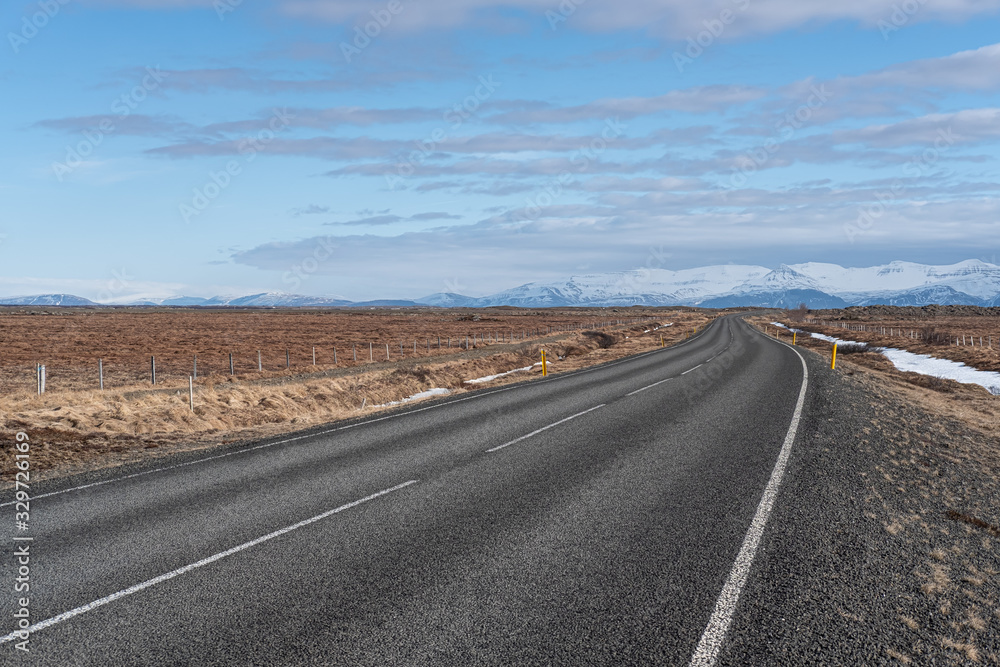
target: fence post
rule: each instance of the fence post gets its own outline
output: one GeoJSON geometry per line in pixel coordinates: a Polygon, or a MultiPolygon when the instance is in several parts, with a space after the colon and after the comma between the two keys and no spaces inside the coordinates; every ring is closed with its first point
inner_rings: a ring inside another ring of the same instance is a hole
{"type": "Polygon", "coordinates": [[[389,349],[389,344],[387,343],[385,344],[386,352],[386,358],[387,362],[390,358],[389,349]]]}
{"type": "Polygon", "coordinates": [[[357,344],[352,344],[354,362],[357,362],[356,345],[357,344]]]}
{"type": "Polygon", "coordinates": [[[104,391],[103,368],[103,360],[99,358],[99,375],[100,389],[104,391]]]}
{"type": "Polygon", "coordinates": [[[189,403],[190,409],[193,413],[193,377],[189,375],[189,403]]]}
{"type": "Polygon", "coordinates": [[[46,366],[41,364],[40,371],[40,393],[44,395],[46,388],[46,366]]]}
{"type": "Polygon", "coordinates": [[[229,352],[229,357],[230,373],[232,377],[234,374],[234,369],[233,354],[229,352]]]}
{"type": "Polygon", "coordinates": [[[153,385],[157,384],[156,383],[156,375],[155,360],[155,356],[151,356],[151,380],[153,385]]]}
{"type": "Polygon", "coordinates": [[[197,379],[197,356],[195,353],[194,357],[193,368],[193,378],[197,379]]]}
{"type": "Polygon", "coordinates": [[[262,351],[258,350],[258,371],[262,373],[262,361],[261,352],[262,351]]]}
{"type": "Polygon", "coordinates": [[[336,366],[338,363],[337,358],[337,354],[335,346],[333,349],[334,355],[334,362],[336,366]]]}
{"type": "Polygon", "coordinates": [[[370,362],[373,362],[373,344],[374,343],[370,342],[370,362]]]}
{"type": "Polygon", "coordinates": [[[288,349],[286,347],[286,369],[290,369],[290,354],[288,349]]]}

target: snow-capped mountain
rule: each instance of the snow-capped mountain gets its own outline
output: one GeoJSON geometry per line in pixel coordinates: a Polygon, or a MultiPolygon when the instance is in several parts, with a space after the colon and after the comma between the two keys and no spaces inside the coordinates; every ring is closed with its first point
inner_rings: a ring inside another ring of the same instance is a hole
{"type": "Polygon", "coordinates": [[[280,292],[269,292],[249,295],[237,296],[232,295],[224,296],[215,296],[210,298],[181,296],[159,299],[146,299],[130,302],[125,305],[152,306],[181,306],[274,307],[331,307],[351,305],[351,301],[329,297],[296,295],[280,292]]]}
{"type": "MultiPolygon", "coordinates": [[[[516,305],[529,307],[561,306],[696,305],[712,307],[760,306],[765,307],[793,307],[801,302],[815,308],[879,304],[903,305],[960,304],[989,306],[1000,304],[1000,266],[976,260],[967,260],[953,265],[937,266],[898,261],[875,267],[847,268],[835,264],[811,263],[784,265],[772,270],[761,266],[725,265],[675,271],[656,269],[585,275],[551,283],[532,283],[467,302],[473,306],[516,305]]],[[[435,298],[417,300],[424,303],[436,303],[435,298]]]]}
{"type": "MultiPolygon", "coordinates": [[[[937,266],[897,261],[879,266],[856,268],[824,263],[785,264],[775,269],[750,265],[719,265],[680,270],[646,269],[574,276],[566,280],[547,283],[530,283],[487,296],[472,297],[454,293],[436,293],[415,301],[395,300],[352,302],[345,299],[270,292],[243,296],[175,297],[138,301],[124,305],[266,307],[407,307],[411,306],[460,307],[516,306],[533,308],[577,306],[607,307],[688,305],[720,308],[745,306],[792,307],[804,302],[811,308],[833,308],[854,305],[903,305],[952,304],[1000,306],[1000,266],[976,260],[968,260],[951,265],[937,266]]],[[[0,298],[0,305],[98,305],[84,298],[63,294],[0,298]]]]}
{"type": "Polygon", "coordinates": [[[18,305],[23,306],[27,305],[38,306],[91,306],[98,305],[87,299],[73,295],[67,294],[44,294],[42,295],[6,297],[0,297],[0,305],[18,305]]]}

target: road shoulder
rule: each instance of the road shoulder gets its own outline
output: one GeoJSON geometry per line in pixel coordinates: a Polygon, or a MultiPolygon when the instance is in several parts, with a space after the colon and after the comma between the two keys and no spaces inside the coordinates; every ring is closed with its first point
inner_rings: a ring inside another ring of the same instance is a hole
{"type": "Polygon", "coordinates": [[[787,474],[718,664],[959,664],[1000,662],[1000,582],[996,549],[1000,539],[996,526],[1000,512],[997,476],[1000,466],[997,449],[986,433],[909,403],[874,376],[843,369],[832,371],[820,356],[807,352],[811,385],[804,423],[795,444],[787,474]]]}

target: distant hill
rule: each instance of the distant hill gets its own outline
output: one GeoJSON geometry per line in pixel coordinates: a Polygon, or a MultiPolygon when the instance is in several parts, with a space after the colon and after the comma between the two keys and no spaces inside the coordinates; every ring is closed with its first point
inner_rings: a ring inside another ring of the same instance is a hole
{"type": "MultiPolygon", "coordinates": [[[[782,265],[778,269],[749,265],[719,265],[680,270],[649,269],[582,275],[547,283],[530,283],[479,298],[453,293],[435,293],[414,301],[390,299],[355,302],[337,298],[269,292],[242,296],[190,297],[183,296],[139,301],[123,305],[269,307],[485,307],[512,306],[529,308],[560,307],[696,306],[717,308],[732,307],[794,307],[803,302],[811,308],[880,305],[913,306],[935,305],[1000,306],[1000,266],[976,260],[968,260],[951,265],[937,266],[897,261],[873,267],[847,268],[835,264],[813,263],[782,265]]],[[[65,306],[98,305],[86,299],[64,294],[0,298],[0,304],[65,306]]]]}
{"type": "Polygon", "coordinates": [[[0,297],[0,305],[23,305],[46,306],[88,306],[99,305],[87,299],[73,295],[65,294],[44,294],[42,295],[7,297],[0,297]]]}
{"type": "Polygon", "coordinates": [[[984,306],[1000,305],[1000,266],[976,260],[967,260],[953,265],[937,266],[898,261],[883,265],[861,268],[847,268],[833,264],[811,263],[781,266],[773,270],[761,266],[723,265],[681,270],[650,269],[576,276],[552,283],[530,283],[477,299],[456,294],[434,294],[417,301],[437,305],[457,305],[479,307],[506,305],[529,307],[577,306],[624,307],[638,304],[652,306],[685,305],[717,308],[730,307],[793,307],[802,302],[813,308],[832,308],[869,304],[914,305],[947,304],[984,306]]]}

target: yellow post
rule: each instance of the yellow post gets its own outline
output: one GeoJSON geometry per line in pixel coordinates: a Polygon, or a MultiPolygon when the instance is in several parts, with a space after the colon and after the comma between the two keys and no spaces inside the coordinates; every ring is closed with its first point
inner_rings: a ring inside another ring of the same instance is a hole
{"type": "Polygon", "coordinates": [[[831,366],[831,369],[835,369],[837,352],[837,343],[834,343],[833,346],[831,366]]]}
{"type": "Polygon", "coordinates": [[[794,332],[793,330],[793,345],[797,344],[796,343],[797,332],[794,332]]]}
{"type": "Polygon", "coordinates": [[[543,377],[547,376],[547,371],[546,352],[542,349],[541,353],[542,373],[543,377]]]}
{"type": "Polygon", "coordinates": [[[661,347],[663,347],[665,346],[664,341],[664,339],[662,335],[661,336],[661,347]]]}

